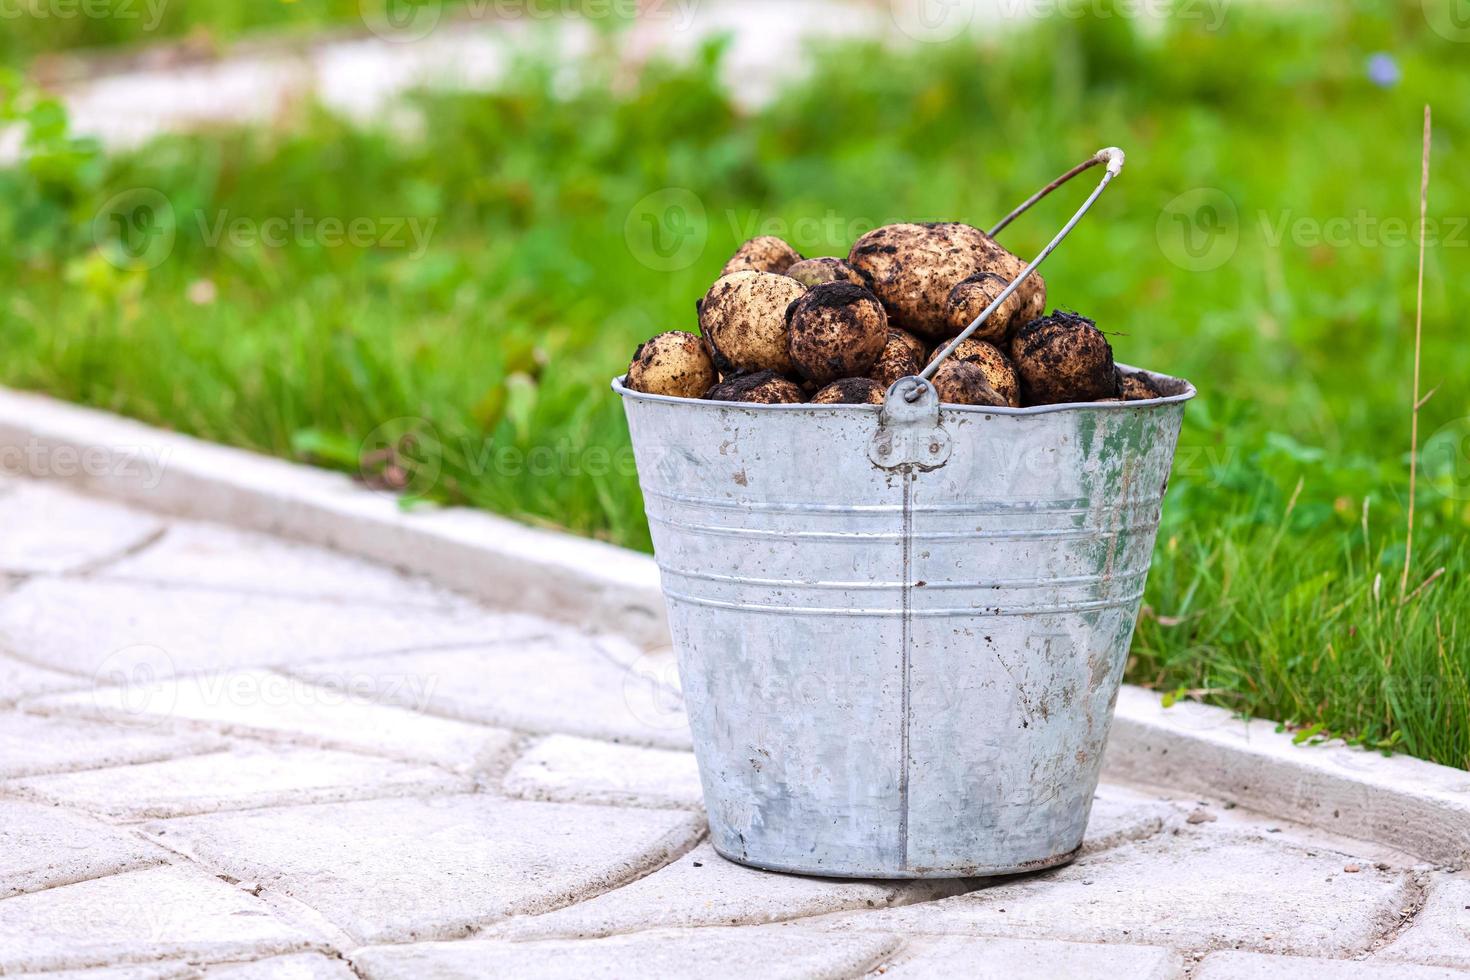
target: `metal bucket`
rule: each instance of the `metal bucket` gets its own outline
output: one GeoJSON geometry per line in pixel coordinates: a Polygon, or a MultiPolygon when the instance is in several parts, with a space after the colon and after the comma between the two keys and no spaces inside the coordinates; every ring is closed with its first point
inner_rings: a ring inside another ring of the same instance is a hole
{"type": "Polygon", "coordinates": [[[884,406],[752,405],[675,399],[614,388],[624,399],[698,759],[713,845],[726,858],[755,867],[825,876],[907,878],[997,875],[1050,867],[1071,860],[1081,844],[1149,565],[1183,411],[1195,390],[1185,381],[1149,375],[1170,396],[1149,401],[1012,409],[939,406],[932,386],[910,377],[894,384],[884,406]]]}
{"type": "Polygon", "coordinates": [[[918,376],[897,380],[881,405],[762,405],[693,401],[615,389],[623,398],[666,600],[714,847],[727,858],[759,868],[828,876],[900,878],[985,876],[1035,870],[1067,862],[1080,848],[1143,591],[1185,405],[1195,390],[1183,380],[1148,374],[1161,399],[1017,409],[940,405],[931,378],[1063,241],[1125,164],[1123,151],[1109,146],[1053,181],[990,229],[991,238],[1060,185],[1095,166],[1107,167],[1098,187],[1034,261],[918,376]]]}

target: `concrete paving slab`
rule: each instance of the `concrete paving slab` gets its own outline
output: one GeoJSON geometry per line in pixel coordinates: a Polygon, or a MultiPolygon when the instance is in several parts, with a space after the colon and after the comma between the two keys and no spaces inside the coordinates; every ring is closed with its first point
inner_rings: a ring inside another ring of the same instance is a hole
{"type": "Polygon", "coordinates": [[[144,828],[153,836],[237,878],[278,890],[324,914],[335,925],[365,943],[404,942],[464,935],[473,927],[515,914],[542,912],[592,896],[648,873],[689,848],[702,830],[702,819],[684,812],[504,800],[485,796],[455,796],[428,800],[393,799],[216,814],[154,823],[144,828]]]}
{"type": "Polygon", "coordinates": [[[667,807],[703,810],[702,790],[693,753],[622,745],[565,735],[552,735],[538,742],[514,763],[501,787],[508,796],[562,802],[592,802],[621,805],[667,807]]]}
{"type": "Polygon", "coordinates": [[[113,828],[52,806],[0,799],[0,899],[16,895],[164,863],[168,853],[127,831],[113,828]]]}
{"type": "Polygon", "coordinates": [[[442,795],[473,790],[473,781],[427,765],[401,763],[359,754],[309,748],[243,745],[232,749],[159,762],[26,778],[0,783],[0,792],[65,806],[124,821],[175,817],[230,810],[384,797],[442,795]]]}
{"type": "Polygon", "coordinates": [[[528,621],[516,615],[499,615],[481,610],[424,616],[370,602],[330,604],[312,600],[98,579],[75,580],[33,579],[0,597],[0,647],[22,652],[26,658],[68,673],[91,677],[108,675],[144,650],[156,673],[188,673],[246,666],[300,663],[459,643],[497,643],[524,636],[528,621]]]}
{"type": "Polygon", "coordinates": [[[7,708],[27,698],[48,693],[80,689],[90,686],[91,679],[68,674],[24,662],[0,652],[0,709],[7,708]]]}
{"type": "Polygon", "coordinates": [[[1466,980],[1470,975],[1461,971],[1437,967],[1371,962],[1360,962],[1315,958],[1289,957],[1230,951],[1209,954],[1205,957],[1194,974],[1194,980],[1301,980],[1306,977],[1315,980],[1466,980]]]}
{"type": "MultiPolygon", "coordinates": [[[[373,754],[404,761],[429,762],[460,771],[494,770],[504,762],[516,738],[509,731],[433,716],[343,690],[319,686],[270,670],[254,669],[147,680],[80,693],[41,698],[29,703],[34,710],[91,717],[164,732],[182,726],[206,727],[221,732],[373,754]]],[[[437,677],[409,675],[392,679],[402,690],[394,700],[410,705],[424,703],[437,677]]],[[[390,682],[375,674],[374,682],[384,685],[375,696],[380,698],[390,682]]]]}
{"type": "Polygon", "coordinates": [[[164,523],[156,516],[118,504],[82,496],[52,483],[28,480],[14,480],[0,497],[0,526],[6,530],[0,537],[0,572],[15,574],[55,574],[79,571],[104,563],[146,543],[163,531],[164,523]]]}
{"type": "Polygon", "coordinates": [[[1032,940],[952,938],[911,940],[891,959],[878,967],[884,980],[918,980],[922,978],[955,977],[970,980],[1058,980],[1062,978],[1118,978],[1122,980],[1184,980],[1184,959],[1178,952],[1152,946],[1123,946],[1032,940]]]}
{"type": "MultiPolygon", "coordinates": [[[[176,733],[126,727],[80,718],[47,717],[18,711],[0,712],[0,779],[157,761],[222,748],[225,740],[206,733],[176,733]]],[[[89,692],[77,696],[83,702],[91,696],[89,692]]]]}
{"type": "Polygon", "coordinates": [[[187,958],[208,961],[266,956],[303,949],[315,939],[298,927],[280,919],[258,899],[198,869],[166,865],[57,887],[0,901],[0,936],[8,937],[0,946],[0,972],[31,972],[187,958]]]}
{"type": "Polygon", "coordinates": [[[333,686],[353,681],[378,696],[393,698],[405,689],[403,678],[436,679],[423,700],[424,709],[446,716],[544,734],[562,733],[652,747],[688,749],[690,742],[687,720],[682,711],[652,711],[645,708],[637,678],[595,650],[590,639],[569,633],[555,640],[480,648],[443,649],[288,668],[294,675],[333,686]]]}
{"type": "Polygon", "coordinates": [[[591,980],[620,980],[633,976],[646,980],[679,980],[696,975],[703,980],[744,980],[757,975],[767,980],[841,980],[860,975],[899,943],[896,937],[877,935],[858,936],[840,945],[823,936],[779,927],[737,929],[663,930],[595,940],[512,943],[481,940],[361,949],[350,957],[367,980],[480,980],[487,977],[514,977],[518,980],[560,980],[569,976],[591,980]]]}
{"type": "Polygon", "coordinates": [[[520,940],[546,938],[592,938],[659,928],[748,925],[769,923],[849,909],[874,909],[925,902],[962,892],[971,886],[962,881],[912,882],[860,881],[771,874],[726,861],[706,842],[659,870],[622,887],[544,915],[511,919],[485,930],[486,935],[520,940]]]}
{"type": "Polygon", "coordinates": [[[1436,875],[1431,878],[1423,905],[1411,923],[1374,956],[1376,960],[1420,963],[1470,970],[1470,874],[1461,872],[1451,875],[1436,875]]]}
{"type": "Polygon", "coordinates": [[[146,550],[110,564],[97,577],[101,578],[270,596],[375,603],[398,607],[464,608],[466,599],[419,579],[364,560],[220,524],[175,519],[164,534],[146,550]]]}
{"type": "Polygon", "coordinates": [[[829,918],[831,928],[846,929],[854,926],[899,932],[1058,939],[1085,942],[1157,945],[1180,949],[1233,947],[1265,952],[1344,957],[1367,952],[1377,938],[1400,921],[1401,911],[1412,900],[1413,884],[1407,873],[1354,862],[1350,855],[1280,845],[1269,840],[1194,829],[1086,856],[1073,865],[1028,877],[999,880],[977,891],[921,906],[829,918]]]}

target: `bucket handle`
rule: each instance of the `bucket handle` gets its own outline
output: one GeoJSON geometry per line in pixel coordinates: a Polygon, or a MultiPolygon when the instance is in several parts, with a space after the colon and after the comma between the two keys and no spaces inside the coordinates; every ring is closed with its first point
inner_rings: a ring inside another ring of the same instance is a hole
{"type": "Polygon", "coordinates": [[[988,319],[1053,252],[1082,219],[1112,180],[1122,171],[1125,161],[1125,153],[1117,147],[1106,147],[1051,182],[1012,211],[987,233],[994,238],[1014,220],[1052,192],[1078,175],[1095,166],[1106,165],[1106,171],[1099,184],[1072,217],[1039,254],[965,330],[947,344],[940,353],[918,376],[918,383],[904,386],[903,398],[911,404],[917,402],[924,394],[936,372],[961,343],[973,335],[988,319]]]}

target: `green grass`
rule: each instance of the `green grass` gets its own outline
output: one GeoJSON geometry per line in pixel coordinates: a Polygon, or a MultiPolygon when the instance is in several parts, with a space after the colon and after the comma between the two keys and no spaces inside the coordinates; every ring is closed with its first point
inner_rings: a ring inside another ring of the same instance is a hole
{"type": "MultiPolygon", "coordinates": [[[[0,379],[221,441],[356,470],[360,450],[412,431],[415,446],[400,475],[374,457],[370,475],[426,494],[647,549],[648,539],[620,407],[605,387],[643,337],[694,323],[693,305],[739,240],[756,230],[785,232],[806,255],[839,254],[866,228],[892,220],[961,219],[985,224],[1097,146],[1118,143],[1130,152],[1127,172],[1047,268],[1054,304],[1083,309],[1110,331],[1121,360],[1191,377],[1203,394],[1190,408],[1129,673],[1132,680],[1293,724],[1306,740],[1331,734],[1470,768],[1470,506],[1460,422],[1470,415],[1459,311],[1466,305],[1470,232],[1447,222],[1428,260],[1425,332],[1425,437],[1443,430],[1420,486],[1412,586],[1447,570],[1403,606],[1397,598],[1404,553],[1415,249],[1400,231],[1357,227],[1323,245],[1308,233],[1335,219],[1416,217],[1421,107],[1435,102],[1438,148],[1431,210],[1443,219],[1470,214],[1470,188],[1456,177],[1455,151],[1470,131],[1470,79],[1463,48],[1430,31],[1415,4],[1383,2],[1271,13],[1237,4],[1216,34],[1183,23],[1144,39],[1119,18],[1057,22],[984,50],[954,46],[903,52],[849,44],[820,51],[814,75],[757,113],[740,113],[718,80],[716,46],[691,67],[654,66],[630,88],[600,56],[577,65],[575,86],[532,54],[500,95],[424,98],[422,138],[358,129],[309,112],[284,130],[173,138],[107,163],[61,135],[52,109],[9,106],[35,117],[37,154],[26,168],[0,174],[0,231],[14,260],[0,270],[0,379]],[[119,271],[94,243],[93,218],[113,195],[139,186],[160,191],[177,219],[173,251],[154,269],[119,271]],[[399,217],[434,223],[425,248],[323,244],[318,234],[282,247],[208,239],[221,214],[254,222],[300,212],[313,218],[370,219],[383,235],[399,217]],[[661,270],[643,235],[645,211],[678,231],[667,188],[685,188],[704,209],[683,268],[661,270]],[[1183,212],[1238,231],[1229,259],[1205,270],[1183,247],[1172,201],[1199,188],[1183,212]],[[1382,49],[1398,59],[1403,81],[1383,90],[1366,79],[1366,58],[1382,49]],[[218,292],[212,303],[195,304],[202,279],[218,292]]],[[[1069,187],[1003,236],[1023,254],[1040,246],[1081,194],[1069,187]]]]}
{"type": "Polygon", "coordinates": [[[225,44],[250,31],[300,32],[325,26],[365,27],[361,12],[384,9],[372,0],[312,0],[256,0],[244,4],[212,0],[39,0],[19,0],[7,6],[0,37],[0,64],[23,65],[42,54],[158,43],[186,37],[225,44]]]}
{"type": "Polygon", "coordinates": [[[453,31],[457,19],[489,24],[502,18],[544,21],[563,11],[588,10],[594,24],[615,27],[629,21],[638,0],[594,0],[596,6],[584,8],[582,0],[356,0],[61,0],[11,0],[0,13],[0,65],[22,68],[36,66],[43,57],[104,55],[184,40],[195,51],[223,51],[244,39],[307,40],[324,30],[347,34],[372,34],[391,39],[413,39],[434,31],[453,31]]]}

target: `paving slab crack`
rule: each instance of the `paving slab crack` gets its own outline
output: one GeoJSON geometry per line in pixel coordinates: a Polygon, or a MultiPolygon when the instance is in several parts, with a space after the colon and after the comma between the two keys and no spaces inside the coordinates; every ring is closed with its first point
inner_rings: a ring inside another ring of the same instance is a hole
{"type": "MultiPolygon", "coordinates": [[[[13,795],[14,788],[8,784],[17,781],[56,775],[67,775],[113,769],[121,769],[220,753],[228,750],[228,745],[211,743],[190,746],[186,744],[174,746],[157,754],[147,753],[131,759],[59,763],[55,766],[0,777],[0,795],[8,795],[12,798],[22,798],[13,795]]],[[[66,719],[73,716],[44,714],[35,712],[21,712],[34,717],[66,719]]],[[[110,727],[118,731],[126,731],[126,726],[107,721],[94,721],[100,726],[110,727]]]]}
{"type": "Polygon", "coordinates": [[[910,943],[901,936],[894,935],[889,937],[889,944],[869,958],[864,964],[846,975],[846,980],[863,980],[876,975],[881,976],[880,967],[885,968],[897,958],[903,955],[910,943]]]}
{"type": "MultiPolygon", "coordinates": [[[[172,719],[169,724],[171,732],[216,735],[248,744],[323,750],[356,754],[369,758],[431,767],[450,775],[481,777],[481,772],[468,773],[425,755],[408,755],[376,750],[358,743],[300,732],[255,728],[245,724],[194,719],[172,719]]],[[[28,775],[47,775],[139,765],[202,754],[210,754],[223,749],[212,748],[197,752],[184,751],[164,757],[138,760],[119,764],[89,765],[76,768],[66,768],[28,775]]],[[[79,718],[117,725],[110,719],[83,712],[63,710],[28,711],[38,717],[79,718]]],[[[467,720],[465,724],[492,730],[496,728],[467,720]]],[[[492,765],[492,770],[505,764],[497,759],[492,765]]],[[[425,799],[438,794],[424,794],[425,799]]]]}
{"type": "Polygon", "coordinates": [[[96,558],[58,575],[57,578],[89,578],[110,566],[132,557],[139,555],[151,548],[165,537],[169,530],[169,525],[163,524],[135,542],[111,554],[96,558]]]}
{"type": "Polygon", "coordinates": [[[189,866],[231,885],[240,888],[258,899],[290,925],[296,926],[311,934],[321,937],[322,945],[313,949],[332,955],[341,955],[344,951],[358,947],[360,943],[314,908],[286,893],[256,883],[252,888],[243,888],[241,881],[223,870],[203,860],[186,848],[164,839],[166,835],[148,836],[155,845],[173,855],[189,866]]]}
{"type": "MultiPolygon", "coordinates": [[[[707,828],[691,838],[684,846],[668,852],[667,858],[661,861],[651,860],[644,867],[632,869],[626,877],[619,881],[574,897],[566,901],[549,904],[532,913],[515,914],[488,919],[474,925],[460,936],[453,938],[474,938],[503,939],[498,936],[482,936],[483,930],[517,919],[533,919],[579,905],[605,895],[612,894],[668,867],[681,860],[708,838],[707,828]]],[[[631,934],[649,930],[629,930],[624,933],[613,934],[631,934]]],[[[395,946],[408,943],[390,943],[395,946]]]]}
{"type": "Polygon", "coordinates": [[[168,864],[169,860],[167,854],[161,853],[156,855],[140,856],[130,861],[120,862],[104,871],[93,873],[84,872],[63,876],[47,882],[42,886],[15,891],[8,894],[0,893],[0,903],[15,899],[38,895],[58,889],[92,881],[97,881],[168,864]]]}
{"type": "MultiPolygon", "coordinates": [[[[38,658],[24,654],[7,643],[0,643],[0,654],[25,665],[41,670],[48,671],[81,680],[95,680],[95,675],[46,662],[38,658]]],[[[5,602],[4,598],[0,596],[0,603],[5,602]]],[[[20,699],[22,703],[29,699],[20,699]]]]}
{"type": "Polygon", "coordinates": [[[1387,924],[1381,933],[1373,938],[1361,952],[1365,954],[1376,951],[1392,943],[1414,923],[1427,902],[1431,880],[1431,872],[1414,870],[1409,873],[1405,886],[1405,898],[1399,907],[1398,916],[1387,924]]]}

